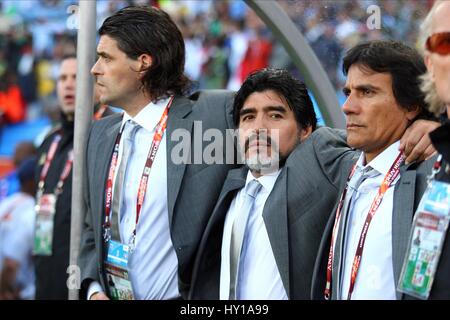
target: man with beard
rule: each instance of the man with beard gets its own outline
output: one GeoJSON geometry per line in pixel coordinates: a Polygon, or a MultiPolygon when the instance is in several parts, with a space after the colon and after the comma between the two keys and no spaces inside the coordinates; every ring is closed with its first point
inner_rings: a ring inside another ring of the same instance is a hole
{"type": "Polygon", "coordinates": [[[190,299],[308,299],[314,262],[323,229],[334,204],[342,174],[346,172],[355,158],[338,131],[327,128],[316,128],[316,116],[305,85],[294,78],[286,70],[264,69],[249,76],[236,95],[233,108],[234,121],[239,130],[239,144],[245,165],[229,171],[217,204],[210,218],[200,245],[194,268],[190,299]]]}

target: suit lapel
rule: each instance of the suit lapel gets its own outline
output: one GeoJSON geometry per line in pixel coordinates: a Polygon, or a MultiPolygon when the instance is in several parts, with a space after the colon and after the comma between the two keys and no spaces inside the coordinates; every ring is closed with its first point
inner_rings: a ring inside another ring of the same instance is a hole
{"type": "MultiPolygon", "coordinates": [[[[416,184],[416,170],[406,171],[402,170],[400,179],[395,188],[394,197],[392,223],[392,254],[395,285],[397,286],[399,279],[404,258],[408,244],[411,225],[413,219],[415,198],[414,199],[416,184]]],[[[397,299],[401,298],[402,294],[397,291],[397,299]]]]}
{"type": "MultiPolygon", "coordinates": [[[[98,197],[96,197],[96,206],[92,208],[93,212],[97,212],[98,228],[97,240],[100,245],[96,246],[99,259],[100,268],[103,270],[104,265],[103,263],[104,253],[103,226],[105,203],[105,190],[107,177],[110,166],[112,151],[113,153],[114,144],[122,122],[122,117],[117,117],[117,122],[108,127],[104,132],[100,132],[99,138],[95,143],[96,148],[95,158],[94,173],[98,172],[100,174],[98,179],[94,181],[95,190],[98,190],[98,197]]],[[[102,276],[103,283],[105,283],[105,278],[102,276]]],[[[97,223],[93,222],[95,226],[97,223]]]]}
{"type": "Polygon", "coordinates": [[[282,171],[275,184],[273,189],[266,202],[263,211],[263,217],[268,235],[279,272],[288,297],[290,297],[289,259],[288,225],[287,208],[287,166],[282,171]]]}
{"type": "MultiPolygon", "coordinates": [[[[242,168],[233,169],[229,171],[218,200],[216,205],[214,209],[207,228],[206,227],[207,232],[218,223],[224,224],[224,220],[233,199],[239,190],[245,186],[246,177],[248,170],[244,167],[240,167],[242,168]]],[[[211,235],[214,237],[219,237],[221,243],[223,232],[219,235],[211,235]]]]}
{"type": "Polygon", "coordinates": [[[175,129],[179,129],[190,134],[188,146],[189,146],[188,154],[190,158],[191,151],[192,133],[193,121],[185,118],[192,110],[192,103],[189,99],[181,97],[176,97],[169,111],[166,135],[167,155],[167,181],[169,222],[171,226],[172,220],[173,212],[178,194],[186,167],[186,160],[181,164],[174,164],[171,158],[172,149],[182,141],[172,141],[171,137],[175,129]]]}
{"type": "Polygon", "coordinates": [[[194,299],[199,296],[203,298],[208,291],[213,289],[210,284],[206,284],[208,288],[204,288],[205,283],[203,280],[204,275],[216,274],[217,278],[214,284],[218,288],[215,288],[217,296],[209,296],[219,299],[221,254],[222,246],[223,232],[226,215],[229,209],[231,203],[239,190],[245,186],[248,169],[242,166],[241,168],[233,169],[229,171],[221,191],[219,198],[206,228],[199,247],[198,253],[193,271],[192,289],[191,293],[194,295],[194,299]]]}
{"type": "Polygon", "coordinates": [[[106,129],[104,135],[99,136],[99,140],[96,144],[98,152],[96,152],[95,171],[100,173],[100,179],[96,180],[97,189],[102,196],[100,196],[97,202],[98,205],[97,208],[93,208],[99,213],[99,222],[101,226],[103,222],[103,217],[105,205],[105,199],[104,194],[108,172],[110,167],[111,158],[117,134],[118,134],[122,121],[122,117],[119,117],[117,123],[115,123],[106,129]]]}

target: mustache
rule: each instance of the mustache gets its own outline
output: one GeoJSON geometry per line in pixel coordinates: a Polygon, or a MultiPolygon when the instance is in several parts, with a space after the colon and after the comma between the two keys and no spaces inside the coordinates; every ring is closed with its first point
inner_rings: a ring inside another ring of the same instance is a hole
{"type": "Polygon", "coordinates": [[[268,136],[266,133],[253,133],[247,137],[246,138],[244,143],[244,147],[245,153],[249,148],[250,143],[257,141],[259,146],[259,141],[262,141],[266,143],[268,145],[266,146],[271,146],[273,143],[272,139],[269,134],[268,136]]]}

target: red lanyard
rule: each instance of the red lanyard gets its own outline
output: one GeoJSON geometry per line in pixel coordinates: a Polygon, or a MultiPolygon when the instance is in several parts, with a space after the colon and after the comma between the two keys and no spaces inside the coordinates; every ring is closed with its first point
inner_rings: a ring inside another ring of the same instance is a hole
{"type": "MultiPolygon", "coordinates": [[[[355,255],[352,266],[350,285],[347,299],[350,299],[353,291],[359,269],[361,259],[368,230],[373,217],[379,207],[386,192],[400,174],[400,164],[404,161],[405,157],[403,153],[400,153],[389,170],[382,183],[375,198],[372,203],[368,213],[358,242],[358,246],[355,255]]],[[[343,204],[348,187],[348,183],[353,175],[355,170],[356,165],[354,165],[347,181],[347,185],[340,199],[335,219],[332,235],[327,267],[327,280],[324,295],[326,300],[330,299],[331,289],[332,272],[334,247],[333,245],[335,238],[343,204]]]]}
{"type": "MultiPolygon", "coordinates": [[[[136,225],[133,232],[133,242],[136,234],[136,227],[139,220],[140,214],[144,200],[148,183],[148,178],[157,152],[167,125],[168,113],[173,100],[173,96],[168,103],[156,127],[152,142],[143,171],[140,181],[137,197],[136,214],[136,225]]],[[[106,189],[105,212],[106,217],[105,220],[105,230],[109,229],[111,225],[110,221],[112,201],[113,179],[117,164],[120,141],[123,130],[123,127],[117,136],[115,144],[108,176],[106,189]]],[[[104,236],[108,236],[108,232],[106,232],[104,236]]]]}
{"type": "Polygon", "coordinates": [[[62,191],[62,188],[64,184],[64,182],[70,174],[73,162],[73,150],[70,150],[68,154],[68,159],[67,157],[66,163],[61,174],[60,178],[58,182],[55,190],[55,194],[59,195],[62,191]]]}
{"type": "Polygon", "coordinates": [[[101,118],[106,110],[107,109],[107,105],[101,105],[97,112],[95,112],[94,116],[94,120],[98,120],[101,119],[101,118]]]}
{"type": "Polygon", "coordinates": [[[442,165],[442,159],[443,157],[440,153],[439,155],[436,162],[434,163],[431,174],[430,175],[428,178],[428,182],[429,182],[434,179],[437,173],[439,173],[440,170],[442,165]]]}
{"type": "MultiPolygon", "coordinates": [[[[61,139],[61,134],[56,134],[51,144],[43,167],[40,176],[38,187],[38,200],[43,193],[44,189],[45,180],[48,174],[49,169],[52,162],[56,153],[57,148],[61,139]]],[[[68,154],[68,158],[61,174],[59,180],[55,189],[55,194],[59,195],[62,191],[62,188],[67,177],[69,176],[73,162],[73,150],[70,150],[68,154]]]]}
{"type": "Polygon", "coordinates": [[[45,179],[47,176],[50,165],[53,160],[58,146],[61,139],[61,134],[56,134],[51,144],[43,167],[40,176],[40,178],[38,186],[39,189],[43,189],[45,179]]]}

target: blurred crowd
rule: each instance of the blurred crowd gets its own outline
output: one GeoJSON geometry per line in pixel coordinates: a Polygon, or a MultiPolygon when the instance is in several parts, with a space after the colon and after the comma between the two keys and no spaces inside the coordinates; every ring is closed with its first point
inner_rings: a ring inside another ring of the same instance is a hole
{"type": "MultiPolygon", "coordinates": [[[[186,40],[186,73],[195,81],[196,88],[226,88],[236,90],[251,71],[269,66],[289,69],[300,77],[287,53],[268,28],[243,1],[233,0],[214,1],[182,0],[178,1],[164,0],[97,0],[97,25],[101,24],[105,18],[122,7],[133,4],[149,4],[160,7],[170,13],[182,31],[186,40]]],[[[2,123],[15,123],[48,115],[57,122],[55,90],[56,68],[64,55],[76,52],[76,13],[71,5],[76,4],[75,0],[2,0],[0,5],[0,111],[2,123]]],[[[305,36],[321,62],[336,90],[340,90],[343,78],[340,68],[342,55],[349,48],[361,40],[391,38],[414,44],[417,38],[418,26],[431,5],[431,0],[362,0],[346,1],[324,0],[279,0],[280,4],[305,36]],[[379,5],[381,16],[381,30],[369,30],[366,23],[369,16],[366,9],[373,4],[379,5]]]]}

